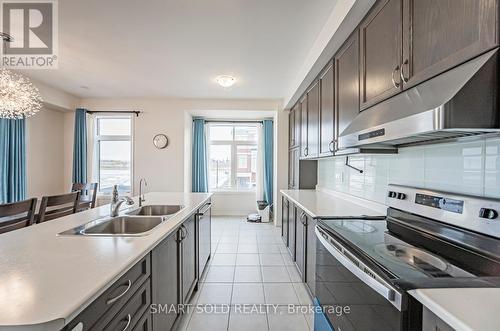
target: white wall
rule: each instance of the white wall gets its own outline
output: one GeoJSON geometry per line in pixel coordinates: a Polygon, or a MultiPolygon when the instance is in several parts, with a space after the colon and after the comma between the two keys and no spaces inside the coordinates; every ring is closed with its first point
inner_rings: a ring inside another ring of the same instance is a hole
{"type": "Polygon", "coordinates": [[[336,157],[318,161],[318,186],[347,193],[356,196],[379,202],[384,204],[388,184],[396,184],[496,198],[500,198],[500,138],[492,138],[466,142],[430,145],[400,149],[398,155],[386,155],[354,156],[350,157],[350,164],[365,171],[362,175],[344,165],[345,157],[336,157]]]}
{"type": "Polygon", "coordinates": [[[39,90],[44,102],[45,106],[55,110],[59,110],[63,111],[74,110],[78,106],[79,102],[79,98],[48,85],[36,80],[32,80],[32,82],[39,90]]]}
{"type": "Polygon", "coordinates": [[[65,157],[64,152],[64,120],[65,114],[60,111],[44,107],[39,113],[34,116],[27,119],[26,123],[27,167],[27,196],[40,198],[44,195],[48,195],[64,193],[71,188],[65,184],[63,172],[65,166],[64,161],[65,157]]]}

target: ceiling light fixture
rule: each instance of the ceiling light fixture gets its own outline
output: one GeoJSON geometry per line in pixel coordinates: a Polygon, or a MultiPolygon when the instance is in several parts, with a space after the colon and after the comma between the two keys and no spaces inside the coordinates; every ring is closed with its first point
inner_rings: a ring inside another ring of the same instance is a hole
{"type": "Polygon", "coordinates": [[[215,81],[222,87],[224,88],[228,88],[232,86],[236,81],[236,80],[233,76],[225,75],[221,75],[217,77],[216,77],[215,81]]]}
{"type": "MultiPolygon", "coordinates": [[[[41,110],[43,101],[39,91],[31,82],[28,78],[20,74],[14,73],[13,71],[2,68],[0,70],[0,118],[13,119],[20,119],[29,117],[35,114],[41,110]]],[[[13,41],[12,37],[7,34],[0,32],[0,38],[4,43],[13,41]]]]}

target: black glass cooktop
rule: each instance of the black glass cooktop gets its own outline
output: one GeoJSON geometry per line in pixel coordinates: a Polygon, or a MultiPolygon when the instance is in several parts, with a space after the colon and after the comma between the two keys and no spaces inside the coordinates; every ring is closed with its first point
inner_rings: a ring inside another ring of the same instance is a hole
{"type": "Polygon", "coordinates": [[[431,278],[459,278],[476,277],[475,273],[468,271],[463,267],[459,267],[449,260],[439,255],[433,253],[421,247],[414,245],[402,240],[389,232],[386,220],[357,220],[350,219],[346,220],[324,220],[320,221],[321,225],[343,239],[346,242],[355,247],[392,274],[397,278],[402,279],[431,278]]]}

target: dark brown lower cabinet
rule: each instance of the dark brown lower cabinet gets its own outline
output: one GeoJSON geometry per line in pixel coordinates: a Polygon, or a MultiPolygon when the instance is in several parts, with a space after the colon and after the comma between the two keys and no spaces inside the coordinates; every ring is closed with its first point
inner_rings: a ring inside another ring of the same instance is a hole
{"type": "Polygon", "coordinates": [[[292,260],[295,261],[296,253],[296,219],[295,206],[289,200],[288,215],[288,232],[289,234],[288,249],[291,255],[292,260]]]}
{"type": "Polygon", "coordinates": [[[126,304],[120,312],[114,317],[112,321],[105,326],[101,325],[96,326],[95,330],[111,331],[118,330],[125,330],[133,328],[141,319],[145,313],[149,311],[151,303],[151,286],[149,278],[126,304]]]}
{"type": "Polygon", "coordinates": [[[195,217],[194,215],[185,221],[180,230],[184,232],[181,237],[181,261],[182,269],[181,277],[182,303],[187,303],[192,293],[197,282],[196,246],[195,223],[195,217]]]}
{"type": "Polygon", "coordinates": [[[292,202],[283,196],[283,223],[282,236],[287,230],[288,238],[288,248],[293,260],[294,261],[301,276],[302,281],[306,283],[311,295],[314,297],[315,293],[316,279],[316,238],[315,229],[317,221],[298,207],[294,206],[292,202]],[[283,228],[288,225],[286,230],[283,228]]]}
{"type": "Polygon", "coordinates": [[[282,239],[285,245],[288,247],[289,242],[288,244],[289,236],[288,238],[289,228],[289,224],[288,219],[289,215],[288,211],[289,205],[289,201],[285,198],[283,196],[282,201],[282,224],[281,233],[282,239]]]}
{"type": "Polygon", "coordinates": [[[196,221],[197,251],[196,249],[198,262],[197,271],[197,279],[201,279],[201,277],[205,269],[211,254],[211,202],[207,202],[203,207],[199,209],[198,213],[196,215],[196,221]]]}
{"type": "Polygon", "coordinates": [[[177,304],[183,304],[188,302],[192,294],[197,283],[197,266],[196,253],[197,243],[195,215],[192,215],[181,225],[177,232],[170,235],[152,250],[152,271],[153,305],[152,309],[153,313],[152,322],[154,330],[170,330],[176,321],[179,311],[171,307],[177,308],[177,304]]]}
{"type": "Polygon", "coordinates": [[[154,305],[152,310],[157,312],[153,314],[153,323],[156,330],[170,330],[178,316],[177,310],[160,311],[160,309],[168,308],[173,306],[177,306],[180,302],[179,280],[179,274],[178,267],[180,263],[180,246],[177,239],[181,237],[181,232],[180,230],[170,235],[152,250],[152,286],[153,284],[152,302],[154,305]]]}
{"type": "MultiPolygon", "coordinates": [[[[82,331],[93,330],[103,330],[110,324],[119,322],[123,317],[118,317],[132,299],[133,301],[138,292],[144,293],[144,285],[147,281],[147,287],[150,288],[149,281],[151,271],[150,254],[148,254],[136,264],[132,267],[117,281],[113,284],[100,296],[67,325],[62,330],[67,331],[77,329],[82,331]]],[[[130,316],[136,318],[129,324],[131,329],[134,326],[133,321],[135,324],[144,312],[136,316],[130,316]]],[[[150,302],[150,292],[148,292],[150,302]]]]}
{"type": "Polygon", "coordinates": [[[307,223],[306,232],[306,261],[305,274],[306,284],[310,291],[313,297],[315,296],[316,270],[316,238],[315,229],[317,222],[315,219],[310,217],[306,214],[306,225],[307,223]]]}
{"type": "Polygon", "coordinates": [[[307,216],[303,211],[297,208],[296,234],[296,257],[295,261],[299,272],[301,275],[303,282],[305,279],[305,266],[306,260],[305,262],[306,257],[305,250],[306,250],[307,216]]]}

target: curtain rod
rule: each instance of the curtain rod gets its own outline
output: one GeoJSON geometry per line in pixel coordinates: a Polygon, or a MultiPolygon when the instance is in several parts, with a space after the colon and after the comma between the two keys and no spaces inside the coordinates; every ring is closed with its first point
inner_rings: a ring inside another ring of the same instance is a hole
{"type": "Polygon", "coordinates": [[[91,111],[87,110],[87,113],[92,114],[100,113],[113,114],[134,114],[138,117],[141,112],[142,111],[91,111]]]}
{"type": "Polygon", "coordinates": [[[242,124],[249,123],[258,123],[262,124],[264,122],[261,120],[241,120],[242,121],[234,120],[207,120],[204,122],[209,123],[229,123],[233,124],[244,123],[242,124]]]}

